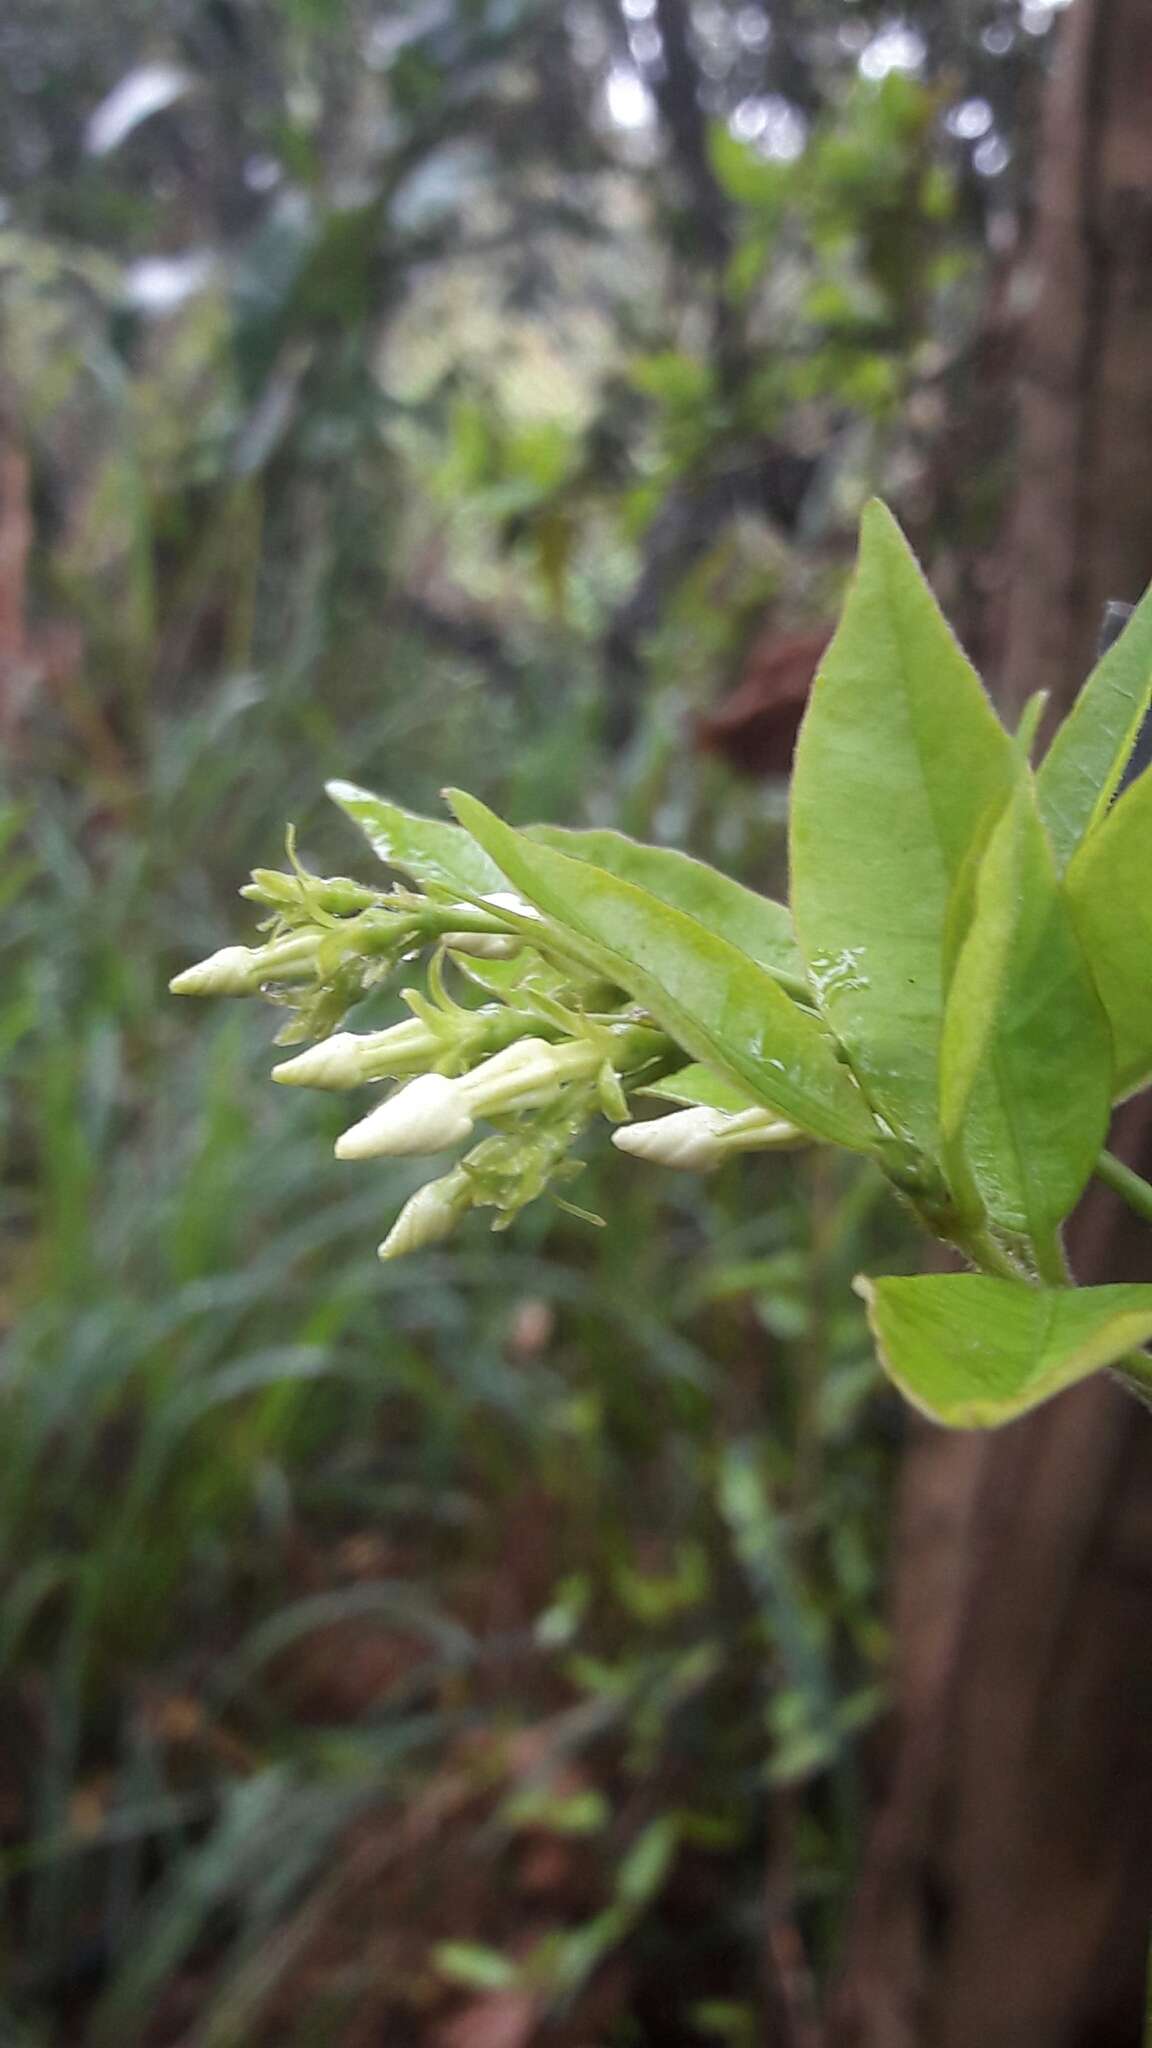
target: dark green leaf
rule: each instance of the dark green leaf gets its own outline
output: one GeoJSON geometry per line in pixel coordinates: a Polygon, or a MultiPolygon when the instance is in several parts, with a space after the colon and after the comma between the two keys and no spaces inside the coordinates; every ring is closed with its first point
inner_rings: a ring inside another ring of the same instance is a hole
{"type": "Polygon", "coordinates": [[[1070,713],[1055,736],[1038,773],[1040,809],[1061,868],[1065,867],[1083,838],[1103,819],[1128,761],[1139,727],[1152,699],[1152,591],[1150,587],[1115,644],[1103,656],[1084,685],[1070,713]]]}
{"type": "Polygon", "coordinates": [[[1013,779],[1013,749],[974,671],[954,639],[902,535],[886,509],[873,503],[864,514],[859,562],[839,629],[821,667],[800,736],[794,777],[791,839],[792,895],[797,934],[825,1013],[876,1109],[933,1156],[937,1148],[937,1064],[943,1009],[944,932],[951,891],[971,846],[1006,801],[1013,779]]]}
{"type": "Polygon", "coordinates": [[[814,1134],[859,1150],[875,1150],[879,1136],[854,1084],[817,1018],[793,1004],[769,974],[703,925],[636,886],[514,831],[468,794],[449,791],[454,810],[517,890],[561,928],[574,934],[586,959],[638,1000],[685,1051],[748,1089],[754,1100],[814,1134]]]}
{"type": "Polygon", "coordinates": [[[935,1420],[955,1427],[976,1428],[1003,1424],[1101,1368],[1112,1365],[1152,1337],[1152,1286],[1121,1285],[1074,1289],[1038,1289],[995,1278],[966,1274],[858,1281],[884,1367],[909,1400],[935,1420]]]}

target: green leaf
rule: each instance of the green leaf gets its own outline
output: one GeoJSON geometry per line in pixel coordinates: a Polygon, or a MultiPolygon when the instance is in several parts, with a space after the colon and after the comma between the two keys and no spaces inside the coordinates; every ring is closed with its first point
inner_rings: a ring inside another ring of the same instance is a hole
{"type": "Polygon", "coordinates": [[[503,891],[507,885],[499,870],[466,832],[446,822],[428,819],[353,784],[338,780],[327,783],[326,793],[361,830],[381,861],[424,884],[432,883],[473,895],[503,891]]]}
{"type": "Polygon", "coordinates": [[[701,1106],[732,1114],[739,1114],[758,1105],[746,1090],[739,1088],[709,1067],[697,1062],[638,1090],[641,1095],[667,1100],[686,1107],[701,1106]]]}
{"type": "Polygon", "coordinates": [[[516,1965],[499,1951],[477,1943],[457,1941],[447,1941],[437,1945],[433,1953],[433,1961],[441,1973],[455,1983],[480,1991],[499,1991],[515,1986],[521,1979],[516,1965]]]}
{"type": "Polygon", "coordinates": [[[1148,588],[1117,642],[1099,660],[1055,737],[1038,772],[1040,808],[1061,868],[1065,867],[1083,838],[1102,821],[1129,760],[1139,727],[1152,699],[1152,587],[1148,588]]]}
{"type": "Polygon", "coordinates": [[[1072,913],[1112,1029],[1117,1096],[1125,1096],[1152,1079],[1152,856],[1152,773],[1146,771],[1131,785],[1095,830],[1083,841],[1068,867],[1066,885],[1072,913]]]}
{"type": "Polygon", "coordinates": [[[1059,1282],[1063,1269],[1056,1233],[1087,1182],[1106,1134],[1111,1096],[1111,1035],[1056,874],[1053,855],[1038,814],[1032,778],[1022,759],[1017,789],[993,832],[976,876],[971,923],[959,954],[947,999],[940,1058],[941,1122],[946,1168],[961,1199],[970,1180],[995,1226],[1030,1246],[1047,1277],[1059,1282]]]}
{"type": "Polygon", "coordinates": [[[899,528],[884,507],[874,502],[864,512],[858,565],[838,630],[821,666],[800,735],[794,772],[791,835],[792,902],[798,938],[825,1013],[874,1107],[932,1156],[937,1152],[937,1065],[942,1018],[944,933],[950,894],[971,846],[1007,799],[1013,775],[1013,749],[974,671],[958,646],[899,528]]]}
{"type": "Polygon", "coordinates": [[[646,1905],[658,1892],[665,1880],[679,1845],[680,1825],[676,1814],[666,1814],[649,1823],[630,1848],[618,1868],[615,1885],[615,1898],[635,1908],[646,1905]]]}
{"type": "Polygon", "coordinates": [[[788,166],[777,160],[768,159],[732,133],[724,122],[716,122],[709,128],[708,151],[712,169],[726,196],[739,205],[747,206],[771,217],[780,210],[792,182],[788,166]]]}
{"type": "Polygon", "coordinates": [[[574,831],[545,826],[529,827],[527,836],[645,889],[665,903],[699,920],[766,968],[794,995],[812,1000],[788,908],[737,883],[706,864],[674,849],[646,845],[612,829],[574,831]]]}
{"type": "Polygon", "coordinates": [[[720,1071],[764,1105],[817,1136],[860,1150],[877,1150],[880,1135],[827,1033],[812,1014],[795,1006],[771,976],[727,941],[641,888],[513,830],[465,792],[448,791],[454,810],[517,890],[579,942],[584,958],[638,1000],[687,1053],[720,1071]]]}
{"type": "Polygon", "coordinates": [[[1119,1285],[1074,1289],[1036,1289],[1007,1280],[967,1274],[857,1281],[884,1367],[912,1404],[942,1424],[963,1428],[996,1427],[1100,1369],[1114,1364],[1152,1337],[1152,1285],[1119,1285]]]}

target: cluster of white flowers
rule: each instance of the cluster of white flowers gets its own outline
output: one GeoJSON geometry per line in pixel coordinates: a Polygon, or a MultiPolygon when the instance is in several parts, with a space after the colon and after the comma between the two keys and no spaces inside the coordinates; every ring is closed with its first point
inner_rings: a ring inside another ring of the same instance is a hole
{"type": "Polygon", "coordinates": [[[640,1160],[707,1173],[736,1153],[803,1143],[800,1132],[762,1108],[728,1111],[697,1104],[635,1121],[629,1097],[683,1066],[686,1055],[623,995],[575,969],[562,938],[534,908],[509,891],[464,901],[402,889],[377,894],[341,877],[326,881],[295,866],[292,875],[258,869],[244,893],[270,910],[271,937],[261,947],[228,946],[172,979],[177,995],[263,995],[293,1011],[279,1042],[313,1036],[318,1041],[273,1068],[279,1083],[340,1091],[389,1080],[400,1084],[341,1134],[334,1149],[341,1160],[435,1155],[471,1142],[481,1121],[493,1129],[446,1174],[424,1185],[407,1202],[378,1251],[386,1260],[444,1241],[473,1206],[493,1206],[498,1226],[550,1184],[580,1171],[570,1152],[575,1139],[598,1111],[615,1123],[614,1144],[640,1160]],[[408,1018],[376,1032],[338,1029],[349,1009],[397,963],[429,948],[428,996],[407,989],[408,1018]],[[471,1002],[455,1002],[444,987],[446,962],[473,986],[471,1002]]]}

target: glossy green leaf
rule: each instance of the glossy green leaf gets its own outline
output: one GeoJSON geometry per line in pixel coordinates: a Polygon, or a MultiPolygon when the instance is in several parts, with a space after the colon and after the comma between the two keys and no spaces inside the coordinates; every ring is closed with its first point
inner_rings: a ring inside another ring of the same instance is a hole
{"type": "Polygon", "coordinates": [[[1147,771],[1134,782],[1077,851],[1068,868],[1066,883],[1072,914],[1113,1032],[1116,1094],[1125,1096],[1152,1079],[1152,771],[1147,771]]]}
{"type": "Polygon", "coordinates": [[[1055,737],[1038,772],[1039,805],[1061,868],[1065,867],[1082,839],[1102,820],[1121,779],[1140,726],[1152,698],[1152,590],[1150,586],[1119,638],[1098,662],[1055,737]]]}
{"type": "Polygon", "coordinates": [[[858,1280],[883,1366],[907,1398],[930,1417],[951,1427],[996,1427],[1100,1369],[1120,1362],[1126,1354],[1152,1338],[1152,1286],[1120,1285],[1073,1289],[1035,1289],[1006,1280],[965,1274],[858,1280]]]}
{"type": "Polygon", "coordinates": [[[960,1197],[973,1185],[988,1215],[1001,1231],[1027,1242],[1052,1280],[1062,1277],[1057,1231],[1085,1185],[1106,1134],[1111,1099],[1112,1037],[1055,870],[1053,855],[1037,811],[1032,776],[1021,761],[1017,789],[993,832],[976,875],[971,922],[956,963],[947,999],[940,1058],[941,1128],[948,1174],[960,1197]]]}
{"type": "Polygon", "coordinates": [[[352,783],[338,780],[326,784],[327,794],[363,832],[374,852],[386,864],[408,875],[421,884],[435,884],[470,895],[494,893],[508,887],[502,875],[470,835],[457,826],[423,817],[352,783]]]}
{"type": "Polygon", "coordinates": [[[762,965],[795,995],[812,1000],[788,908],[733,881],[710,866],[674,849],[648,845],[609,829],[575,831],[538,825],[529,829],[527,836],[642,887],[667,904],[698,919],[762,965]]]}
{"type": "Polygon", "coordinates": [[[754,1100],[816,1135],[861,1151],[875,1149],[879,1136],[859,1093],[818,1019],[795,1005],[768,973],[702,924],[631,883],[512,830],[470,795],[449,791],[454,810],[515,888],[563,929],[575,934],[585,958],[640,1002],[685,1051],[748,1089],[754,1100]]]}
{"type": "Polygon", "coordinates": [[[937,1150],[937,1067],[944,998],[944,934],[950,896],[969,850],[1007,799],[1014,773],[1012,744],[946,622],[901,532],[883,506],[873,503],[863,516],[859,562],[838,630],[824,659],[800,734],[794,773],[791,834],[792,903],[798,939],[826,1015],[875,1108],[934,1157],[937,1150]]]}
{"type": "Polygon", "coordinates": [[[704,1107],[732,1114],[739,1114],[758,1105],[750,1094],[704,1064],[694,1063],[636,1091],[642,1095],[659,1098],[687,1107],[704,1107]]]}

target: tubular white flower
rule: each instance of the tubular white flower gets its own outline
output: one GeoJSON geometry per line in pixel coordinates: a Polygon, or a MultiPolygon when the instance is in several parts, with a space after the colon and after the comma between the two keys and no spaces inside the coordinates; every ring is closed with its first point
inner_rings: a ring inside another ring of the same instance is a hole
{"type": "Polygon", "coordinates": [[[336,1156],[347,1161],[381,1156],[407,1156],[440,1151],[471,1135],[473,1124],[462,1082],[435,1074],[423,1074],[405,1085],[341,1135],[335,1146],[336,1156]]]}
{"type": "Polygon", "coordinates": [[[244,995],[255,992],[259,985],[261,952],[242,946],[232,946],[221,949],[173,977],[169,984],[169,992],[175,995],[213,996],[218,995],[244,995]]]}
{"type": "Polygon", "coordinates": [[[612,1133],[612,1143],[629,1155],[679,1170],[707,1173],[714,1170],[733,1152],[762,1149],[783,1149],[805,1140],[798,1128],[765,1110],[753,1109],[734,1115],[698,1105],[648,1122],[624,1125],[612,1133]]]}
{"type": "Polygon", "coordinates": [[[285,1084],[333,1089],[352,1087],[434,1059],[441,1047],[434,1033],[415,1017],[376,1033],[339,1032],[272,1069],[272,1079],[285,1084]]]}
{"type": "Polygon", "coordinates": [[[461,1216],[470,1205],[470,1193],[465,1176],[458,1169],[452,1174],[431,1182],[418,1190],[402,1208],[391,1230],[378,1248],[378,1257],[383,1261],[394,1259],[444,1241],[452,1234],[461,1216]]]}

